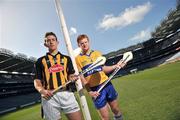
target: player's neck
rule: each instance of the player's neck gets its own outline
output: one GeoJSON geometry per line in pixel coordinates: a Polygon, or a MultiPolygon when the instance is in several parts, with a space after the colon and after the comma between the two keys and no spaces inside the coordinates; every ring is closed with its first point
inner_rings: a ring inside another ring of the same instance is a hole
{"type": "Polygon", "coordinates": [[[57,50],[49,51],[50,54],[54,56],[55,55],[58,53],[58,50],[56,49],[57,50]]]}
{"type": "Polygon", "coordinates": [[[84,50],[83,53],[83,54],[87,54],[90,50],[89,48],[88,50],[84,50]]]}

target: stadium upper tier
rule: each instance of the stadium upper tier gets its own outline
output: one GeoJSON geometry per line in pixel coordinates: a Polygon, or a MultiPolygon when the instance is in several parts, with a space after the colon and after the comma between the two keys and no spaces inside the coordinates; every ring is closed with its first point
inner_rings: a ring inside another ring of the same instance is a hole
{"type": "Polygon", "coordinates": [[[165,19],[163,20],[162,21],[159,26],[156,27],[154,32],[151,33],[152,37],[155,38],[160,38],[158,39],[163,38],[164,38],[169,35],[177,31],[178,29],[179,31],[180,25],[180,7],[177,6],[177,8],[173,10],[170,10],[169,13],[165,19]]]}
{"type": "Polygon", "coordinates": [[[12,72],[17,73],[15,72],[26,73],[31,73],[34,65],[34,63],[36,59],[37,58],[31,57],[27,58],[27,56],[21,53],[15,54],[13,54],[13,52],[9,50],[2,48],[0,48],[0,69],[1,73],[3,71],[12,72]]]}
{"type": "MultiPolygon", "coordinates": [[[[177,9],[171,10],[170,9],[169,13],[165,19],[163,20],[162,21],[159,26],[157,26],[153,32],[151,34],[152,37],[148,40],[144,42],[140,43],[136,45],[131,46],[127,48],[122,49],[112,52],[109,53],[105,55],[108,58],[110,58],[114,56],[118,56],[122,54],[127,51],[129,51],[141,49],[154,45],[159,42],[162,41],[166,40],[166,44],[171,43],[172,40],[170,39],[169,38],[175,34],[179,33],[180,29],[180,5],[178,4],[176,8],[177,9]]],[[[167,45],[162,45],[165,46],[167,45]]],[[[178,39],[177,37],[176,39],[178,39]]],[[[159,47],[158,49],[160,49],[159,47]]]]}

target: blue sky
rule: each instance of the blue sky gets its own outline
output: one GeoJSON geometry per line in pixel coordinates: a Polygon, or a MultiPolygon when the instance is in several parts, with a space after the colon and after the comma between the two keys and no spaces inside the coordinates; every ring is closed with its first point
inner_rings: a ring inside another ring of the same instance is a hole
{"type": "MultiPolygon", "coordinates": [[[[65,18],[67,26],[69,31],[72,44],[74,49],[77,48],[76,39],[79,34],[86,34],[90,37],[92,49],[101,51],[104,54],[139,43],[150,38],[150,32],[154,31],[155,27],[159,25],[161,20],[163,20],[167,15],[169,10],[175,8],[176,4],[176,0],[61,0],[61,4],[65,18]]],[[[64,41],[60,25],[60,22],[56,12],[54,0],[0,0],[0,48],[5,48],[9,49],[15,53],[23,53],[29,56],[39,57],[45,54],[47,50],[43,45],[43,39],[45,32],[54,31],[52,32],[56,33],[60,42],[59,49],[62,53],[67,54],[67,50],[64,41]]]]}

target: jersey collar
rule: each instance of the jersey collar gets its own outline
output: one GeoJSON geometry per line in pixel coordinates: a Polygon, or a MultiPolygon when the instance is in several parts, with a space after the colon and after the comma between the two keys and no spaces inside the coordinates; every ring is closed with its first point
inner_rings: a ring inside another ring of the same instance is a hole
{"type": "Polygon", "coordinates": [[[87,54],[83,54],[82,50],[80,54],[82,56],[83,55],[90,56],[93,51],[94,50],[89,50],[85,53],[87,54]]]}
{"type": "Polygon", "coordinates": [[[57,54],[53,55],[51,53],[47,52],[46,55],[49,55],[54,57],[58,55],[59,54],[61,54],[58,50],[57,54]]]}

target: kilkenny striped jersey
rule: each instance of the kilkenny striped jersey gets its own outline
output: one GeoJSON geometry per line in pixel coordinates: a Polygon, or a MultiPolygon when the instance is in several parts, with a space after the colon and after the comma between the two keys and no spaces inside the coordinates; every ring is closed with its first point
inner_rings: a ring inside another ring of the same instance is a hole
{"type": "Polygon", "coordinates": [[[59,86],[65,84],[65,82],[69,79],[66,77],[70,74],[73,74],[75,72],[73,66],[72,67],[72,62],[69,56],[64,55],[59,52],[55,55],[54,56],[49,53],[48,53],[44,56],[38,59],[36,63],[35,64],[35,79],[37,79],[41,80],[44,88],[47,89],[55,89],[59,86]]]}

